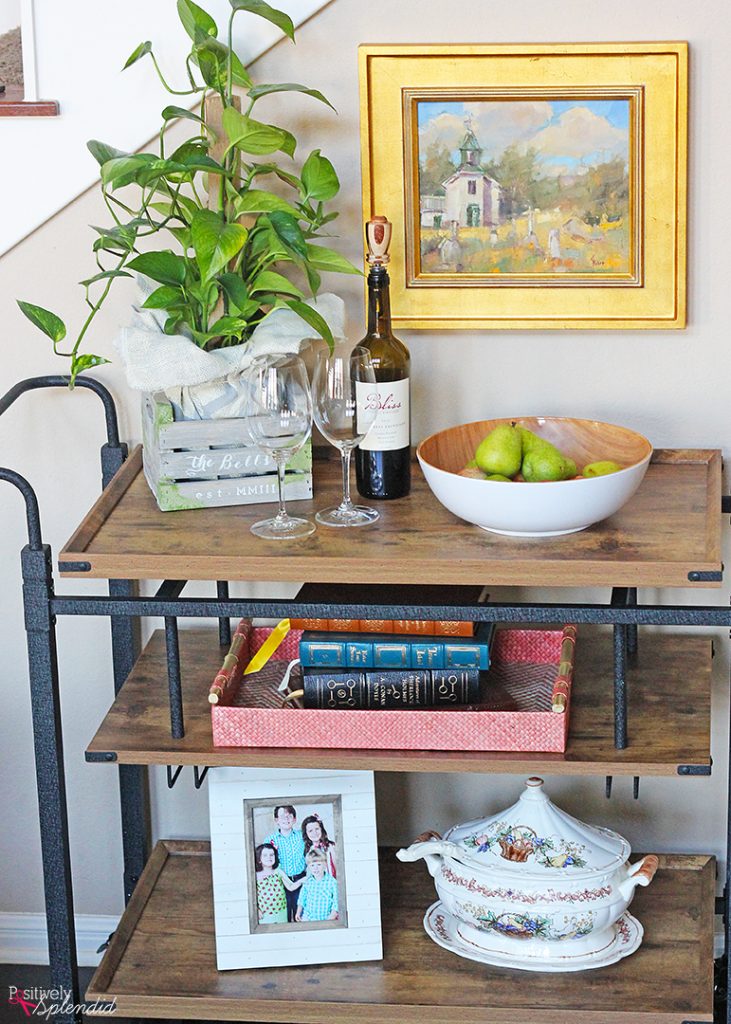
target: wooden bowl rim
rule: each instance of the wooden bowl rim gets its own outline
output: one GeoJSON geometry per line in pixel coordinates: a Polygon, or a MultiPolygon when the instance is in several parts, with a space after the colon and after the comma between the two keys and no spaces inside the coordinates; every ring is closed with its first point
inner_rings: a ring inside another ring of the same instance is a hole
{"type": "MultiPolygon", "coordinates": [[[[442,468],[431,461],[423,454],[422,448],[430,441],[440,435],[456,429],[474,426],[481,423],[492,422],[498,425],[502,423],[515,423],[526,420],[541,420],[559,423],[593,424],[618,430],[638,438],[643,443],[647,450],[643,456],[627,466],[623,466],[619,473],[632,469],[640,465],[652,456],[654,449],[649,439],[637,431],[631,428],[601,420],[562,416],[546,416],[533,414],[529,416],[521,416],[499,417],[459,424],[434,432],[421,440],[417,446],[416,453],[418,459],[437,471],[459,476],[458,472],[442,468]]],[[[592,481],[604,478],[600,476],[563,481],[561,483],[592,481]]],[[[478,483],[494,482],[485,480],[478,483]]],[[[545,486],[545,482],[541,482],[540,486],[545,486]]]]}

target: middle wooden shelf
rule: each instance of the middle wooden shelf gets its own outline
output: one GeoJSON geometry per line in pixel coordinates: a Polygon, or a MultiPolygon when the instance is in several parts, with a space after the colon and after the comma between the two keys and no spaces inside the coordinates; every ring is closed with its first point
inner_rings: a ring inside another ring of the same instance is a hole
{"type": "Polygon", "coordinates": [[[219,646],[216,628],[181,629],[180,640],[185,726],[183,739],[171,738],[164,632],[155,631],[87,750],[87,760],[135,764],[165,764],[211,766],[234,765],[355,769],[393,771],[536,773],[646,776],[650,775],[710,774],[711,639],[691,634],[642,633],[637,656],[629,665],[629,746],[622,751],[614,748],[612,634],[598,626],[581,626],[577,645],[569,737],[566,753],[342,749],[213,747],[207,691],[227,651],[219,646]]]}

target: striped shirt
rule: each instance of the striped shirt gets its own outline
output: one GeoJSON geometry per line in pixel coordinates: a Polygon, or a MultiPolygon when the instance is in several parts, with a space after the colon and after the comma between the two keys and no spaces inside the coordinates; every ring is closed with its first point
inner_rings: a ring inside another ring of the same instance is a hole
{"type": "Polygon", "coordinates": [[[328,874],[324,874],[322,878],[318,879],[311,875],[306,878],[300,890],[298,901],[298,906],[302,911],[302,920],[309,921],[318,921],[327,920],[338,905],[338,884],[335,878],[328,874]]]}
{"type": "Polygon", "coordinates": [[[280,868],[291,878],[302,873],[306,870],[304,847],[304,841],[300,829],[293,829],[291,833],[285,836],[278,830],[268,836],[263,842],[271,844],[278,850],[280,868]]]}

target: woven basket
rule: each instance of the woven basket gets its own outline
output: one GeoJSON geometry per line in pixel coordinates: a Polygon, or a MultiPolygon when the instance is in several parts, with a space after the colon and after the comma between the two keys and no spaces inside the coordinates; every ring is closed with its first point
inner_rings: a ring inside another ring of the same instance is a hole
{"type": "MultiPolygon", "coordinates": [[[[496,632],[483,703],[457,708],[390,710],[329,710],[282,707],[278,688],[290,659],[296,656],[294,642],[299,641],[294,630],[286,639],[290,648],[276,652],[289,660],[270,661],[261,672],[242,678],[240,671],[225,702],[211,707],[214,746],[255,747],[457,750],[564,752],[568,733],[575,627],[567,626],[559,630],[506,629],[496,632]]],[[[248,658],[264,641],[268,631],[254,628],[249,638],[250,651],[238,650],[238,663],[242,670],[248,658]]]]}

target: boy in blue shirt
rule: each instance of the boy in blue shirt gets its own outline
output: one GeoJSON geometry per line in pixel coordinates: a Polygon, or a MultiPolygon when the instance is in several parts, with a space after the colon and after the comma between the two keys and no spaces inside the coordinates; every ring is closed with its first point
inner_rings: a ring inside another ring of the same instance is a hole
{"type": "MultiPolygon", "coordinates": [[[[293,805],[279,805],[274,808],[274,818],[277,824],[277,830],[265,838],[263,842],[273,845],[277,851],[279,859],[279,865],[292,881],[296,881],[305,876],[306,870],[304,840],[300,829],[296,828],[297,813],[293,805]]],[[[286,890],[287,907],[287,921],[294,921],[297,908],[298,889],[286,890]]]]}
{"type": "Polygon", "coordinates": [[[338,919],[338,884],[336,879],[326,871],[327,859],[325,852],[313,849],[307,855],[307,876],[300,889],[295,921],[321,921],[338,919]]]}

